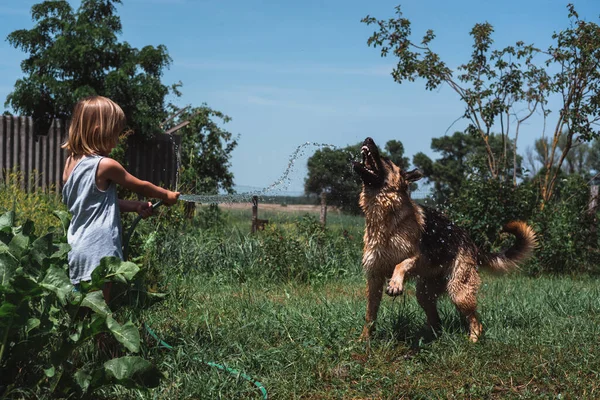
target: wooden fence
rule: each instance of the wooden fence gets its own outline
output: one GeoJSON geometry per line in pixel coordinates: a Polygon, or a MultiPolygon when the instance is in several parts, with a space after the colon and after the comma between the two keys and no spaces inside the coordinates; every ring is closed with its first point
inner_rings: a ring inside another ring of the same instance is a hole
{"type": "MultiPolygon", "coordinates": [[[[16,170],[22,175],[21,187],[25,190],[30,191],[41,190],[59,193],[62,188],[62,174],[67,154],[61,147],[68,134],[68,124],[56,119],[52,124],[47,135],[33,135],[33,123],[31,117],[0,116],[0,177],[0,181],[7,179],[7,174],[16,170]]],[[[175,188],[177,177],[177,163],[180,141],[180,136],[161,134],[150,140],[140,140],[133,135],[128,138],[126,158],[128,171],[137,177],[161,186],[171,188],[175,188]]]]}
{"type": "Polygon", "coordinates": [[[178,160],[180,156],[180,150],[181,138],[179,135],[159,134],[154,136],[151,140],[141,140],[135,137],[135,135],[128,138],[127,155],[127,171],[140,179],[149,181],[159,186],[171,189],[175,189],[178,177],[178,160]]]}

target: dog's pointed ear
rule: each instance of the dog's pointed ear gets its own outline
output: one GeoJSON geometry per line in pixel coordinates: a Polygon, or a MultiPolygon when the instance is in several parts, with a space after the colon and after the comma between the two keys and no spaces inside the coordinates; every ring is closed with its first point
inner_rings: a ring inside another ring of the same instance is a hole
{"type": "Polygon", "coordinates": [[[423,177],[423,173],[418,169],[414,169],[414,170],[403,173],[404,179],[410,182],[414,182],[417,181],[423,177]]]}

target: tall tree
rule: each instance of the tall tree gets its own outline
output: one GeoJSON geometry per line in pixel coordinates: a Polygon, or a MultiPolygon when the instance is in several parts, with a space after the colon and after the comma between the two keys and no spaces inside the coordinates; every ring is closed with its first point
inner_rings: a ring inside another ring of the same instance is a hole
{"type": "Polygon", "coordinates": [[[171,89],[161,83],[161,76],[164,68],[168,67],[171,61],[165,46],[145,46],[140,50],[120,41],[118,37],[122,30],[120,18],[116,14],[115,5],[120,4],[122,0],[84,0],[75,12],[67,0],[51,0],[35,4],[31,9],[34,28],[17,30],[8,35],[9,44],[29,54],[20,64],[25,76],[16,81],[14,91],[8,95],[5,105],[19,114],[32,116],[38,133],[45,134],[53,118],[68,119],[76,102],[83,97],[91,95],[103,95],[112,99],[123,108],[130,128],[139,134],[151,135],[157,131],[161,120],[166,117],[164,99],[171,89]]]}
{"type": "MultiPolygon", "coordinates": [[[[482,177],[490,177],[490,173],[486,165],[487,150],[483,142],[476,137],[462,132],[456,132],[451,136],[445,136],[432,139],[431,148],[434,152],[439,153],[441,157],[433,161],[426,155],[420,152],[414,155],[413,164],[422,171],[424,175],[434,186],[434,196],[438,202],[444,202],[452,193],[458,193],[465,180],[471,175],[476,175],[482,177]]],[[[505,145],[500,136],[492,134],[487,141],[494,154],[502,154],[505,145]]],[[[517,176],[520,176],[522,158],[517,155],[517,176]]],[[[510,180],[513,175],[510,169],[505,176],[505,180],[510,180]]],[[[507,146],[507,154],[512,155],[512,146],[509,142],[507,146]]]]}
{"type": "Polygon", "coordinates": [[[327,201],[328,205],[336,206],[345,212],[353,214],[358,214],[360,210],[358,204],[358,198],[361,188],[360,178],[354,172],[350,166],[351,160],[355,158],[355,155],[360,154],[361,143],[341,149],[322,148],[318,150],[308,159],[307,164],[308,174],[305,180],[305,193],[319,196],[324,192],[327,197],[327,201]]]}
{"type": "Polygon", "coordinates": [[[591,144],[589,150],[587,162],[592,174],[593,174],[596,179],[600,173],[600,139],[595,139],[591,144]]]}
{"type": "MultiPolygon", "coordinates": [[[[593,175],[600,171],[600,142],[597,138],[590,142],[580,141],[571,144],[571,148],[564,160],[562,167],[562,171],[566,174],[577,174],[582,176],[587,179],[593,175]]],[[[545,137],[536,140],[533,147],[527,149],[528,161],[529,167],[532,171],[534,175],[539,171],[543,172],[547,165],[556,165],[560,156],[559,152],[555,152],[553,162],[548,162],[552,145],[549,138],[545,137]]],[[[557,147],[561,153],[567,144],[568,135],[564,132],[559,139],[557,147]]]]}
{"type": "MultiPolygon", "coordinates": [[[[504,143],[508,143],[510,134],[516,150],[520,126],[539,110],[544,118],[544,128],[553,122],[549,119],[555,117],[548,163],[554,162],[556,154],[560,154],[555,165],[546,165],[543,179],[539,179],[543,206],[552,195],[558,174],[572,146],[578,138],[589,140],[600,135],[597,124],[600,120],[600,28],[597,23],[581,20],[570,3],[567,10],[571,25],[552,36],[556,43],[544,51],[519,40],[515,45],[493,50],[493,26],[488,23],[475,24],[470,33],[473,38],[473,49],[470,59],[453,71],[430,46],[436,35],[429,29],[418,43],[411,38],[411,21],[403,17],[400,6],[396,7],[396,17],[381,21],[368,15],[362,21],[368,25],[375,24],[378,28],[368,40],[368,46],[379,47],[383,58],[390,53],[399,60],[391,73],[395,81],[401,83],[419,78],[425,79],[427,90],[433,90],[445,83],[457,93],[465,108],[464,116],[469,122],[467,131],[480,139],[485,147],[489,171],[493,178],[501,178],[506,165],[512,161],[514,173],[518,170],[516,156],[511,160],[505,150],[497,157],[492,150],[489,140],[492,130],[500,129],[499,133],[504,143]],[[547,100],[554,95],[561,98],[558,111],[552,114],[547,100]],[[558,146],[560,135],[568,127],[565,147],[561,150],[558,146]],[[543,64],[536,63],[541,57],[543,64]]],[[[517,177],[513,174],[513,183],[517,183],[517,177]]]]}
{"type": "Polygon", "coordinates": [[[231,153],[237,145],[237,137],[220,126],[230,121],[230,117],[205,105],[200,107],[187,109],[163,128],[168,129],[181,123],[189,121],[188,125],[176,133],[181,135],[181,153],[179,183],[182,190],[199,194],[216,194],[222,190],[233,193],[233,175],[230,171],[230,161],[231,153]]]}
{"type": "Polygon", "coordinates": [[[161,81],[163,71],[172,62],[164,45],[148,46],[138,49],[118,39],[123,27],[115,8],[122,0],[82,0],[78,9],[74,10],[66,0],[51,0],[34,5],[31,10],[34,28],[14,31],[8,37],[9,43],[29,54],[21,64],[25,77],[16,81],[14,91],[7,96],[6,104],[17,113],[33,116],[38,133],[45,134],[53,118],[68,119],[76,102],[84,96],[101,95],[111,98],[123,108],[130,128],[141,138],[146,138],[188,120],[189,124],[178,132],[182,136],[180,168],[180,179],[182,186],[197,193],[216,193],[220,190],[233,191],[233,174],[229,171],[231,153],[237,144],[237,139],[220,125],[229,121],[229,117],[204,105],[185,111],[161,126],[175,106],[165,104],[165,96],[170,93],[180,97],[181,82],[167,87],[161,81]]]}
{"type": "Polygon", "coordinates": [[[405,170],[409,168],[410,164],[409,158],[404,156],[405,151],[404,146],[401,141],[395,140],[391,140],[386,143],[385,148],[389,155],[390,160],[395,163],[399,167],[405,170]]]}

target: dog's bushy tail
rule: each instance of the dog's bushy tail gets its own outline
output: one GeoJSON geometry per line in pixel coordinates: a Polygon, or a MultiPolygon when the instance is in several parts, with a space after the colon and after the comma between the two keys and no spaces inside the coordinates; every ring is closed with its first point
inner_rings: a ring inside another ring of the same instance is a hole
{"type": "Polygon", "coordinates": [[[537,244],[536,234],[532,228],[524,222],[520,221],[511,221],[503,227],[502,232],[506,232],[515,235],[515,244],[507,249],[498,253],[493,253],[486,255],[482,261],[482,266],[486,266],[495,272],[501,273],[510,271],[517,268],[519,263],[530,257],[537,244]]]}

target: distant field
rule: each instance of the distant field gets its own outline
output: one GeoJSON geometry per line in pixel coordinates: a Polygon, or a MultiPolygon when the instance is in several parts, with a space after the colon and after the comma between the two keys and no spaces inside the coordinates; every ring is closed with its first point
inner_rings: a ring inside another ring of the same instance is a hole
{"type": "MultiPolygon", "coordinates": [[[[259,214],[261,210],[265,210],[279,212],[296,212],[319,213],[321,209],[320,205],[303,205],[305,204],[288,205],[284,206],[280,204],[270,204],[260,203],[258,206],[259,214]]],[[[219,205],[219,207],[224,210],[244,210],[246,209],[251,211],[252,207],[252,203],[224,203],[219,205]]],[[[341,212],[335,207],[328,206],[327,210],[328,214],[333,213],[339,214],[341,212]]]]}
{"type": "MultiPolygon", "coordinates": [[[[284,211],[296,211],[319,212],[320,210],[320,206],[314,205],[291,205],[283,206],[279,204],[259,204],[259,210],[263,209],[267,210],[284,211]]],[[[251,210],[253,204],[249,203],[224,203],[219,205],[219,207],[225,210],[232,209],[238,210],[241,209],[246,209],[251,210]]]]}

